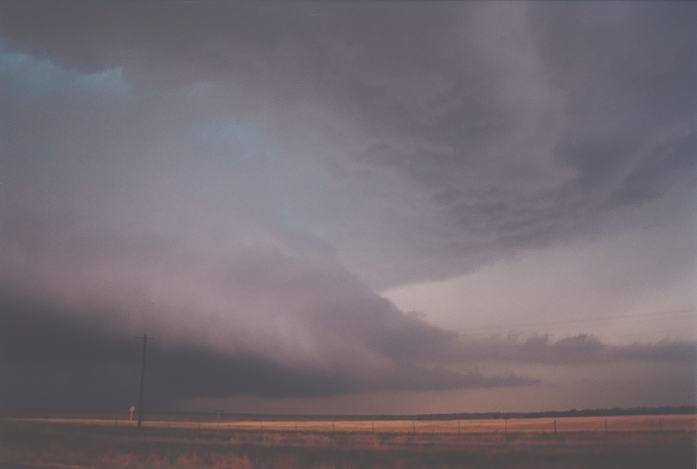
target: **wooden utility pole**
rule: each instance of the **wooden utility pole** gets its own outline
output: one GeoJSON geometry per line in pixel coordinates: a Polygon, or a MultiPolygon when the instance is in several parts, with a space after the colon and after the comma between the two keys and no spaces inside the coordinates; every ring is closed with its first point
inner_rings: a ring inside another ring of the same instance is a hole
{"type": "Polygon", "coordinates": [[[144,383],[145,376],[146,354],[148,337],[146,333],[142,336],[143,342],[142,350],[141,373],[140,380],[139,399],[137,411],[138,411],[138,418],[137,427],[142,428],[143,405],[144,383]]]}

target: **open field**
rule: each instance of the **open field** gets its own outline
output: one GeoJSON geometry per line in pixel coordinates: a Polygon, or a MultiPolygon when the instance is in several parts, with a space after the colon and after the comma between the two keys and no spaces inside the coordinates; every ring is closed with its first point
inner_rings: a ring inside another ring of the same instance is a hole
{"type": "Polygon", "coordinates": [[[102,419],[4,419],[0,421],[0,469],[23,463],[26,467],[99,468],[123,467],[146,468],[204,467],[226,468],[269,467],[412,467],[603,468],[631,467],[694,468],[697,461],[695,443],[695,415],[665,415],[660,416],[584,417],[557,418],[557,434],[553,430],[553,419],[510,419],[505,431],[503,420],[344,420],[340,421],[314,420],[175,421],[171,420],[148,421],[145,429],[137,430],[128,422],[102,419]]]}
{"type": "MultiPolygon", "coordinates": [[[[563,432],[619,432],[650,431],[697,431],[697,415],[643,415],[564,417],[493,419],[376,419],[372,420],[342,419],[331,420],[326,418],[318,419],[222,419],[205,420],[154,418],[143,421],[145,427],[163,429],[168,428],[214,430],[307,432],[367,432],[390,433],[456,433],[545,432],[563,432]]],[[[115,418],[57,418],[39,418],[5,419],[6,422],[31,422],[39,424],[67,424],[123,427],[135,426],[136,422],[115,418]]]]}

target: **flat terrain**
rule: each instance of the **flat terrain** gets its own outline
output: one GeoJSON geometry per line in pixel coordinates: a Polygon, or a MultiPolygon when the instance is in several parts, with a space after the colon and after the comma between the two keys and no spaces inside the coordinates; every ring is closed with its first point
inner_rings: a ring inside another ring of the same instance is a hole
{"type": "MultiPolygon", "coordinates": [[[[557,432],[623,432],[646,431],[697,431],[697,415],[642,415],[539,418],[485,419],[417,419],[413,420],[387,419],[364,420],[348,419],[312,419],[286,420],[278,419],[192,420],[155,418],[144,420],[144,427],[162,429],[171,428],[213,430],[331,432],[426,433],[482,433],[527,432],[554,432],[555,424],[557,432]]],[[[4,419],[5,422],[45,424],[87,425],[119,427],[135,426],[137,422],[124,419],[98,418],[57,418],[38,418],[4,419]]]]}
{"type": "Polygon", "coordinates": [[[92,468],[129,467],[140,468],[209,467],[223,468],[270,467],[414,467],[599,468],[695,468],[697,461],[695,440],[697,423],[696,415],[584,417],[556,418],[556,433],[553,418],[462,420],[247,420],[206,421],[162,420],[147,421],[145,428],[137,430],[131,422],[108,419],[0,419],[0,468],[19,466],[53,468],[92,468]]]}

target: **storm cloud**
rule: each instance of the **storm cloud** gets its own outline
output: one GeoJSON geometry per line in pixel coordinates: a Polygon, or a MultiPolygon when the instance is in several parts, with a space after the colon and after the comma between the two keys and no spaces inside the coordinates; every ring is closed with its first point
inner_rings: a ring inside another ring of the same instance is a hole
{"type": "Polygon", "coordinates": [[[149,396],[161,410],[185,398],[245,396],[314,398],[366,392],[439,390],[534,385],[541,379],[512,371],[517,364],[579,364],[638,361],[697,362],[697,351],[692,343],[664,341],[660,343],[611,346],[586,335],[553,341],[544,336],[473,339],[430,325],[416,314],[404,313],[325,257],[267,242],[260,238],[230,240],[225,251],[220,244],[209,250],[165,239],[119,239],[103,234],[92,239],[59,222],[37,229],[38,222],[16,220],[1,234],[4,246],[3,271],[0,372],[13,378],[3,386],[2,403],[9,409],[94,408],[105,405],[125,407],[134,396],[139,349],[136,337],[140,331],[155,331],[157,335],[150,348],[149,396]],[[493,363],[509,371],[481,371],[481,366],[493,363]]]}
{"type": "MultiPolygon", "coordinates": [[[[403,311],[379,294],[385,288],[445,279],[472,272],[521,252],[642,228],[650,218],[678,226],[675,220],[693,219],[697,176],[696,7],[688,3],[586,4],[396,2],[124,3],[6,1],[0,7],[0,273],[4,323],[0,366],[16,379],[4,401],[28,406],[47,397],[25,391],[45,392],[68,406],[78,384],[99,383],[104,402],[129,393],[118,381],[131,371],[133,336],[146,331],[156,337],[153,393],[165,402],[183,398],[228,396],[309,397],[361,392],[519,386],[539,383],[538,377],[512,371],[487,371],[487,365],[599,363],[605,361],[696,361],[694,343],[657,337],[652,342],[613,346],[589,335],[555,339],[540,333],[522,337],[475,339],[434,325],[416,313],[403,311]]],[[[689,243],[676,269],[695,272],[696,245],[689,243]]]]}

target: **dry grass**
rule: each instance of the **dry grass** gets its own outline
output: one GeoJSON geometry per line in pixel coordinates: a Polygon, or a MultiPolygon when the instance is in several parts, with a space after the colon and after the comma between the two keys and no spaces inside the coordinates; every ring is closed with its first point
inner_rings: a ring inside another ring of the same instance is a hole
{"type": "MultiPolygon", "coordinates": [[[[606,432],[661,431],[697,431],[697,415],[687,415],[642,415],[542,418],[498,419],[445,420],[441,419],[393,420],[378,419],[374,420],[329,420],[325,419],[317,420],[308,419],[296,420],[243,419],[239,420],[186,420],[152,419],[143,422],[147,428],[174,429],[229,430],[249,431],[320,432],[434,433],[483,433],[516,432],[553,432],[556,424],[557,432],[606,432]]],[[[127,427],[135,427],[135,421],[101,418],[8,418],[5,422],[28,422],[46,424],[64,424],[127,427]]]]}
{"type": "Polygon", "coordinates": [[[417,467],[600,468],[630,467],[695,468],[695,449],[696,419],[694,415],[607,417],[607,433],[604,417],[557,418],[558,433],[553,432],[553,419],[510,419],[506,435],[502,420],[470,420],[456,421],[430,420],[322,421],[318,420],[193,422],[189,421],[148,421],[145,429],[137,430],[124,422],[102,419],[7,419],[0,421],[0,463],[27,464],[31,467],[112,468],[168,468],[191,467],[233,468],[264,467],[417,467]]]}

